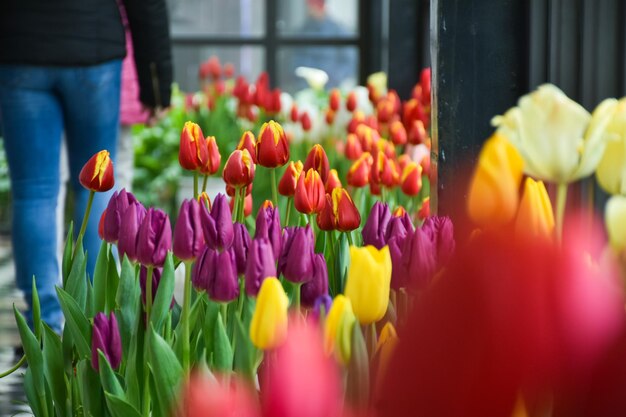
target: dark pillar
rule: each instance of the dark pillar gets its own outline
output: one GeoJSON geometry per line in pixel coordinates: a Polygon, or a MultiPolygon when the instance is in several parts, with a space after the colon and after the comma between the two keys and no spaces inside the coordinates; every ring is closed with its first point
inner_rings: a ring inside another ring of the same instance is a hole
{"type": "Polygon", "coordinates": [[[431,207],[436,213],[463,217],[469,175],[481,145],[494,132],[489,120],[495,115],[501,114],[516,103],[519,96],[526,92],[528,83],[527,68],[527,8],[525,0],[431,0],[431,20],[433,84],[432,143],[433,161],[438,169],[437,192],[432,194],[431,207]]]}

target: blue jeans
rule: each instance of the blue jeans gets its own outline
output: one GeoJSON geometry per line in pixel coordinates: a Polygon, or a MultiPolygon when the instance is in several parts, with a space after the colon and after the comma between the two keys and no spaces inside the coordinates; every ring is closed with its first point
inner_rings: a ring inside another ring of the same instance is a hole
{"type": "MultiPolygon", "coordinates": [[[[17,287],[23,291],[28,306],[27,319],[32,323],[32,315],[30,310],[32,279],[34,275],[40,300],[43,320],[56,331],[61,331],[63,319],[55,289],[60,283],[57,237],[56,210],[60,184],[60,160],[61,138],[64,130],[67,143],[70,177],[69,191],[74,198],[74,216],[75,232],[80,228],[89,192],[80,185],[78,178],[83,165],[96,152],[106,148],[115,160],[119,115],[121,61],[116,60],[99,65],[84,67],[46,67],[15,65],[0,65],[0,116],[2,120],[4,141],[10,172],[13,206],[12,237],[17,287]]],[[[101,243],[97,233],[99,219],[110,197],[110,193],[96,193],[84,242],[88,257],[87,270],[91,276],[101,243]]]]}

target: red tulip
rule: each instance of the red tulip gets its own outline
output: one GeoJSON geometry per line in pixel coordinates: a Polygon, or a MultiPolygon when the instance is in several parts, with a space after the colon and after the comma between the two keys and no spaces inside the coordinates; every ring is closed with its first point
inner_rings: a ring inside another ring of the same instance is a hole
{"type": "Polygon", "coordinates": [[[300,116],[300,122],[304,131],[307,132],[311,130],[312,124],[311,119],[308,113],[309,112],[303,112],[300,116]]]}
{"type": "Polygon", "coordinates": [[[301,161],[297,161],[295,162],[291,161],[287,167],[280,180],[278,186],[278,191],[281,195],[286,196],[294,196],[299,176],[302,172],[303,168],[303,165],[301,161]]]}
{"type": "Polygon", "coordinates": [[[257,160],[259,165],[269,168],[274,168],[285,165],[289,159],[289,146],[282,125],[272,120],[262,125],[257,141],[256,148],[257,160]]]}
{"type": "Polygon", "coordinates": [[[307,214],[318,213],[323,209],[325,202],[325,195],[324,184],[318,172],[313,169],[309,169],[305,175],[300,175],[298,181],[295,192],[294,201],[295,207],[299,212],[307,214]]]}
{"type": "Polygon", "coordinates": [[[421,207],[418,212],[418,217],[420,220],[424,220],[430,216],[430,197],[426,197],[423,201],[421,207]]]}
{"type": "Polygon", "coordinates": [[[407,143],[408,138],[406,130],[403,124],[400,120],[396,120],[391,123],[390,128],[390,138],[392,142],[396,145],[403,145],[407,143]]]}
{"type": "Polygon", "coordinates": [[[346,140],[345,153],[346,158],[353,161],[359,158],[363,154],[363,149],[360,142],[355,134],[349,133],[346,140]]]}
{"type": "Polygon", "coordinates": [[[349,170],[347,176],[347,183],[354,187],[363,187],[369,183],[370,172],[372,168],[373,163],[373,159],[372,155],[368,152],[364,152],[352,165],[349,170]]]}
{"type": "Polygon", "coordinates": [[[247,149],[242,150],[235,150],[230,156],[225,165],[223,172],[223,178],[226,183],[234,188],[238,188],[246,186],[252,183],[255,173],[255,165],[247,149]]]}
{"type": "Polygon", "coordinates": [[[346,101],[346,108],[349,112],[353,112],[356,110],[357,104],[357,100],[356,93],[353,91],[348,94],[346,101]]]}
{"type": "Polygon", "coordinates": [[[257,163],[256,154],[256,141],[254,135],[251,131],[245,131],[241,137],[236,149],[241,150],[245,149],[249,152],[253,162],[256,164],[257,163]]]}
{"type": "Polygon", "coordinates": [[[336,89],[332,89],[329,95],[329,107],[331,110],[335,112],[339,110],[340,105],[341,97],[339,90],[335,88],[336,89]]]}
{"type": "Polygon", "coordinates": [[[311,169],[316,170],[320,175],[322,181],[326,182],[329,172],[329,163],[328,158],[324,149],[321,145],[317,144],[312,147],[312,148],[308,154],[304,164],[303,168],[305,172],[311,169]]]}
{"type": "Polygon", "coordinates": [[[221,157],[218,146],[216,140],[214,136],[208,136],[205,140],[204,144],[207,149],[207,158],[205,164],[200,167],[200,172],[206,175],[212,175],[216,173],[219,169],[221,162],[221,157]]]}
{"type": "Polygon", "coordinates": [[[325,191],[327,194],[331,194],[334,189],[337,188],[341,188],[342,186],[341,180],[339,178],[338,173],[336,169],[331,169],[329,173],[328,177],[325,183],[325,191]]]}
{"type": "Polygon", "coordinates": [[[296,123],[299,119],[299,114],[297,104],[293,103],[290,112],[290,120],[294,123],[296,123]]]}
{"type": "Polygon", "coordinates": [[[114,185],[114,175],[113,162],[111,161],[109,152],[105,150],[102,150],[91,157],[85,164],[81,170],[79,176],[79,181],[83,187],[95,192],[104,192],[110,190],[114,185]]]}
{"type": "Polygon", "coordinates": [[[401,180],[401,188],[404,193],[409,196],[414,196],[418,195],[421,189],[422,185],[422,167],[414,162],[410,162],[404,169],[402,173],[401,180]]]}
{"type": "Polygon", "coordinates": [[[342,188],[335,188],[331,194],[327,194],[325,198],[325,204],[323,209],[317,217],[317,223],[321,230],[337,230],[345,232],[357,229],[360,225],[361,219],[360,214],[353,201],[346,189],[342,188]]]}
{"type": "Polygon", "coordinates": [[[205,144],[205,140],[200,126],[195,123],[188,121],[185,124],[181,133],[179,152],[179,164],[185,169],[193,171],[198,170],[207,163],[208,153],[208,149],[205,144]]]}

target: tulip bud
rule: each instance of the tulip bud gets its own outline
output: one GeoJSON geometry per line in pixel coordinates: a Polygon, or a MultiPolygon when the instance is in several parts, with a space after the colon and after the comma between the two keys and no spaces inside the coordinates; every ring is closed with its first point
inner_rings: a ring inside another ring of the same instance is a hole
{"type": "Polygon", "coordinates": [[[389,221],[385,235],[385,239],[388,244],[391,238],[398,236],[405,236],[409,233],[412,233],[414,229],[413,225],[409,216],[403,208],[399,206],[399,208],[395,210],[390,221],[389,221]]]}
{"type": "Polygon", "coordinates": [[[391,219],[391,214],[388,205],[377,201],[373,206],[362,230],[363,244],[366,245],[371,245],[379,249],[386,245],[386,235],[388,226],[391,219]]]}
{"type": "Polygon", "coordinates": [[[374,164],[370,173],[370,184],[382,185],[386,187],[391,188],[398,184],[400,179],[395,162],[389,158],[383,152],[376,150],[373,158],[374,164]]]}
{"type": "Polygon", "coordinates": [[[214,136],[208,136],[205,141],[205,144],[207,148],[207,161],[200,169],[201,172],[206,175],[213,175],[219,170],[221,162],[221,156],[216,140],[214,136]]]}
{"type": "Polygon", "coordinates": [[[205,139],[201,130],[200,126],[195,123],[188,121],[185,124],[181,133],[179,151],[179,164],[185,169],[193,171],[198,170],[207,163],[208,155],[208,148],[205,144],[205,139]]]}
{"type": "Polygon", "coordinates": [[[312,126],[311,118],[310,117],[308,113],[309,112],[303,112],[300,116],[300,122],[304,131],[307,132],[311,130],[312,126]]]}
{"type": "Polygon", "coordinates": [[[373,159],[372,155],[368,152],[364,152],[352,165],[349,170],[347,176],[347,183],[352,186],[358,188],[366,186],[369,183],[370,173],[373,163],[373,159]]]}
{"type": "Polygon", "coordinates": [[[133,201],[125,211],[121,220],[120,224],[118,246],[118,251],[121,258],[125,255],[133,262],[137,262],[137,250],[139,233],[139,229],[146,215],[147,211],[141,203],[133,201]]]}
{"type": "Polygon", "coordinates": [[[352,326],[357,322],[353,312],[350,299],[341,294],[336,296],[328,312],[324,328],[324,349],[327,355],[334,351],[337,359],[345,365],[350,361],[350,343],[352,330],[352,326]]]}
{"type": "Polygon", "coordinates": [[[404,236],[400,236],[392,237],[388,243],[393,267],[392,272],[391,287],[397,290],[411,286],[423,289],[429,285],[436,268],[436,247],[430,237],[424,230],[418,228],[404,236]]]}
{"type": "Polygon", "coordinates": [[[377,143],[380,139],[380,135],[378,131],[364,124],[360,124],[356,129],[356,134],[361,144],[362,149],[365,151],[372,152],[377,143]]]}
{"type": "Polygon", "coordinates": [[[346,140],[345,153],[346,158],[350,160],[356,160],[363,154],[363,150],[360,142],[355,134],[349,133],[346,140]]]}
{"type": "Polygon", "coordinates": [[[402,173],[401,182],[401,188],[404,193],[409,196],[414,196],[418,195],[421,189],[422,185],[422,179],[421,174],[422,170],[421,166],[414,162],[410,162],[404,169],[402,173]]]}
{"type": "Polygon", "coordinates": [[[165,212],[159,209],[149,208],[139,228],[137,244],[137,258],[140,263],[146,266],[163,266],[167,253],[171,249],[172,241],[172,230],[170,224],[169,218],[165,212]]]}
{"type": "Polygon", "coordinates": [[[206,244],[210,247],[219,250],[231,248],[234,236],[232,217],[231,211],[226,200],[226,197],[222,194],[218,194],[215,199],[210,214],[207,214],[205,211],[201,211],[202,219],[202,225],[206,244]]]}
{"type": "Polygon", "coordinates": [[[323,296],[328,294],[328,274],[326,261],[323,254],[313,254],[312,273],[311,279],[303,284],[301,288],[301,302],[304,307],[309,308],[314,307],[316,300],[323,296]]]}
{"type": "Polygon", "coordinates": [[[382,380],[392,358],[399,341],[395,328],[391,322],[387,322],[383,327],[377,342],[375,353],[378,359],[378,363],[377,378],[382,380]]]}
{"type": "Polygon", "coordinates": [[[303,169],[306,173],[310,169],[314,169],[319,173],[321,178],[323,182],[326,182],[329,172],[329,163],[328,158],[324,149],[321,145],[317,144],[312,147],[312,148],[308,154],[306,159],[304,163],[303,169]]]}
{"type": "Polygon", "coordinates": [[[293,196],[297,185],[298,179],[303,169],[303,165],[301,161],[295,161],[297,162],[290,161],[278,184],[278,191],[281,195],[286,196],[293,196]]]}
{"type": "Polygon", "coordinates": [[[356,110],[357,104],[357,100],[356,93],[353,91],[348,94],[346,101],[346,108],[349,112],[353,112],[356,110]]]}
{"type": "Polygon", "coordinates": [[[325,113],[325,118],[326,124],[330,126],[331,125],[334,123],[336,117],[336,113],[332,110],[331,109],[327,109],[325,113]]]}
{"type": "Polygon", "coordinates": [[[120,191],[115,191],[110,199],[106,209],[103,214],[102,235],[104,240],[110,243],[116,243],[119,238],[121,222],[125,212],[132,203],[137,203],[137,201],[133,194],[123,189],[120,191]]]}
{"type": "Polygon", "coordinates": [[[618,195],[610,197],[605,207],[605,222],[609,240],[611,246],[615,252],[619,253],[623,252],[626,247],[626,196],[618,195]]]}
{"type": "Polygon", "coordinates": [[[229,302],[235,299],[239,296],[239,286],[235,256],[232,248],[221,252],[206,246],[198,261],[194,266],[192,273],[192,281],[197,288],[206,291],[210,299],[220,302],[229,302]]]}
{"type": "Polygon", "coordinates": [[[306,173],[306,175],[300,175],[297,184],[294,199],[294,203],[295,207],[299,212],[307,214],[318,213],[323,209],[325,202],[325,193],[324,184],[318,172],[313,169],[309,169],[306,173]]]}
{"type": "Polygon", "coordinates": [[[339,178],[338,173],[336,169],[331,169],[329,172],[328,178],[325,182],[325,191],[327,194],[331,194],[334,189],[337,188],[341,188],[342,186],[341,180],[339,178]]]}
{"type": "Polygon", "coordinates": [[[298,122],[299,118],[299,114],[297,104],[293,103],[290,112],[290,119],[292,123],[294,123],[298,122]]]}
{"type": "Polygon", "coordinates": [[[418,217],[420,220],[424,220],[430,216],[430,197],[426,197],[423,201],[420,209],[418,212],[418,217]]]}
{"type": "Polygon", "coordinates": [[[453,254],[455,249],[455,245],[453,224],[450,217],[432,216],[425,219],[422,229],[429,237],[433,243],[433,245],[436,249],[436,255],[438,267],[446,266],[453,254]]]}
{"type": "Polygon", "coordinates": [[[85,164],[81,170],[79,176],[79,181],[82,186],[87,189],[96,192],[104,192],[110,190],[114,185],[114,175],[113,162],[111,161],[109,152],[105,150],[102,150],[91,157],[85,164]]]}
{"type": "Polygon", "coordinates": [[[272,120],[262,125],[257,141],[256,149],[257,160],[259,165],[269,168],[274,168],[285,165],[289,159],[289,146],[282,125],[272,120]]]}
{"type": "Polygon", "coordinates": [[[528,176],[525,181],[523,195],[519,207],[516,220],[515,228],[517,235],[527,235],[531,237],[538,238],[551,239],[553,235],[555,223],[552,207],[547,191],[542,181],[535,181],[528,176]]]}
{"type": "Polygon", "coordinates": [[[325,199],[326,201],[324,207],[321,212],[317,214],[316,221],[317,225],[320,230],[327,231],[336,230],[337,226],[336,220],[335,216],[333,212],[333,206],[332,199],[330,194],[326,194],[325,199]]]}
{"type": "Polygon", "coordinates": [[[340,106],[341,97],[340,92],[339,90],[335,88],[330,91],[329,98],[329,108],[334,111],[338,111],[340,106]]]}
{"type": "Polygon", "coordinates": [[[112,369],[117,369],[121,363],[122,357],[122,347],[120,333],[115,315],[112,311],[108,317],[103,313],[99,311],[94,318],[94,323],[92,331],[92,354],[91,363],[94,370],[99,371],[99,356],[98,351],[102,352],[109,363],[112,369]]]}
{"type": "Polygon", "coordinates": [[[276,348],[283,343],[287,335],[288,313],[289,300],[279,280],[274,277],[267,277],[261,286],[257,299],[255,310],[253,314],[250,326],[250,338],[253,344],[259,349],[267,350],[276,348]]]}
{"type": "Polygon", "coordinates": [[[236,149],[241,150],[245,149],[248,150],[252,160],[255,164],[257,163],[256,154],[256,141],[254,135],[251,131],[245,131],[241,137],[236,149]]]}
{"type": "Polygon", "coordinates": [[[237,270],[237,274],[243,274],[245,273],[248,256],[248,252],[251,245],[251,239],[246,226],[240,223],[234,223],[234,238],[232,247],[234,253],[237,270]]]}
{"type": "Polygon", "coordinates": [[[224,181],[229,185],[236,188],[244,187],[252,183],[255,173],[255,165],[247,149],[235,150],[228,159],[224,167],[223,174],[224,181]]]}
{"type": "Polygon", "coordinates": [[[395,113],[394,112],[395,103],[391,100],[386,98],[379,101],[376,105],[376,112],[379,123],[387,123],[391,120],[395,113]]]}
{"type": "Polygon", "coordinates": [[[391,123],[390,128],[390,137],[392,142],[396,145],[403,145],[407,143],[408,139],[407,132],[403,124],[400,120],[396,120],[391,123]]]}
{"type": "Polygon", "coordinates": [[[308,282],[311,278],[313,273],[314,239],[312,229],[308,225],[305,227],[287,227],[284,231],[282,252],[278,261],[278,274],[282,274],[288,280],[295,283],[308,282]]]}
{"type": "Polygon", "coordinates": [[[509,223],[514,217],[517,211],[519,196],[519,185],[522,178],[523,160],[514,146],[510,144],[506,138],[496,133],[490,139],[486,141],[479,155],[478,164],[471,179],[467,205],[469,216],[471,220],[481,226],[499,226],[509,223]]]}
{"type": "Polygon", "coordinates": [[[356,133],[356,131],[360,125],[364,123],[365,119],[363,112],[359,111],[355,111],[352,118],[349,122],[347,128],[348,133],[356,133]]]}
{"type": "Polygon", "coordinates": [[[198,197],[198,199],[197,201],[205,208],[209,211],[211,210],[211,202],[210,198],[206,192],[202,192],[198,197]]]}
{"type": "Polygon", "coordinates": [[[413,120],[409,126],[408,137],[408,142],[411,144],[417,144],[426,143],[428,140],[428,134],[425,127],[423,122],[420,120],[413,120]]]}
{"type": "Polygon", "coordinates": [[[248,258],[245,273],[245,285],[247,296],[256,296],[263,281],[268,277],[277,275],[275,258],[274,258],[271,246],[267,239],[262,238],[260,239],[253,239],[248,254],[248,258]]]}
{"type": "Polygon", "coordinates": [[[274,257],[276,260],[280,256],[282,244],[282,230],[280,222],[280,217],[278,208],[274,208],[270,201],[266,200],[269,204],[265,204],[259,208],[256,220],[256,229],[254,238],[264,238],[268,239],[272,247],[274,257]]]}
{"type": "Polygon", "coordinates": [[[335,188],[332,192],[331,196],[332,204],[332,210],[336,223],[336,229],[342,232],[348,232],[357,229],[360,225],[361,219],[360,214],[347,190],[343,188],[335,188]]]}
{"type": "Polygon", "coordinates": [[[180,259],[184,261],[190,261],[195,259],[200,253],[204,246],[204,234],[202,229],[201,216],[201,211],[206,209],[196,200],[193,199],[189,200],[184,200],[181,206],[174,230],[173,243],[173,253],[180,259]]]}
{"type": "Polygon", "coordinates": [[[408,166],[413,161],[410,156],[406,154],[403,154],[399,156],[397,160],[398,164],[398,169],[399,167],[400,172],[403,172],[407,165],[408,166]]]}
{"type": "Polygon", "coordinates": [[[361,248],[350,246],[350,264],[348,270],[344,294],[351,300],[354,312],[360,323],[364,325],[379,321],[384,316],[388,305],[392,266],[389,248],[385,247],[379,250],[372,246],[361,248]]]}

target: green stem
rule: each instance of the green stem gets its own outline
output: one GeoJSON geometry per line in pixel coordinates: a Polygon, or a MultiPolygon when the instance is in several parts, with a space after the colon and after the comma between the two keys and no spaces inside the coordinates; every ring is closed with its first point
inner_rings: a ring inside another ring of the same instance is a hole
{"type": "MultiPolygon", "coordinates": [[[[93,190],[91,190],[88,199],[87,204],[84,215],[82,221],[81,227],[79,232],[78,237],[76,242],[82,241],[83,237],[85,233],[92,205],[95,193],[93,190]]],[[[76,245],[73,252],[72,259],[76,256],[76,252],[78,245],[76,245]]]]}
{"type": "Polygon", "coordinates": [[[205,192],[206,190],[208,179],[209,176],[208,175],[204,175],[203,183],[202,188],[202,192],[205,192]]]}
{"type": "Polygon", "coordinates": [[[301,289],[302,283],[295,283],[294,306],[295,309],[298,314],[300,313],[301,297],[301,289]]]}
{"type": "Polygon", "coordinates": [[[368,326],[370,327],[371,341],[371,347],[370,358],[373,358],[375,354],[377,343],[377,337],[376,324],[372,323],[368,326]]]}
{"type": "Polygon", "coordinates": [[[220,311],[222,316],[222,320],[224,325],[225,330],[227,327],[227,320],[228,308],[228,304],[226,303],[220,303],[220,311]]]}
{"type": "Polygon", "coordinates": [[[381,201],[382,203],[386,203],[387,201],[387,191],[385,187],[381,185],[381,201]]]}
{"type": "Polygon", "coordinates": [[[315,214],[313,213],[307,215],[307,220],[313,234],[314,240],[315,243],[316,232],[315,225],[316,227],[315,214]]]}
{"type": "Polygon", "coordinates": [[[17,363],[11,368],[4,372],[0,374],[0,379],[1,379],[11,374],[20,368],[26,361],[26,357],[24,354],[17,363]]]}
{"type": "Polygon", "coordinates": [[[567,191],[568,185],[565,183],[561,184],[558,184],[557,188],[556,221],[556,237],[559,244],[562,240],[563,226],[567,195],[567,191]]]}
{"type": "Polygon", "coordinates": [[[292,203],[293,197],[288,197],[287,201],[286,214],[285,218],[284,227],[289,226],[290,216],[292,203]]]}
{"type": "Polygon", "coordinates": [[[146,283],[146,321],[149,325],[150,320],[153,300],[152,291],[152,286],[153,266],[147,266],[146,283]]]}
{"type": "Polygon", "coordinates": [[[185,275],[184,288],[183,303],[181,317],[183,327],[182,330],[182,348],[183,370],[184,374],[187,375],[190,368],[190,333],[189,318],[190,310],[191,288],[191,281],[192,261],[185,261],[185,275]]]}
{"type": "Polygon", "coordinates": [[[246,191],[246,187],[242,187],[239,191],[240,197],[240,203],[238,217],[238,221],[242,224],[244,223],[245,217],[245,207],[246,191]]]}
{"type": "Polygon", "coordinates": [[[241,203],[240,201],[240,197],[239,188],[235,188],[234,194],[233,199],[234,197],[234,203],[233,207],[232,218],[233,222],[237,222],[239,215],[239,208],[241,203]]]}
{"type": "Polygon", "coordinates": [[[348,242],[350,246],[354,246],[353,238],[352,237],[352,233],[350,232],[345,232],[345,233],[347,237],[348,242]]]}
{"type": "Polygon", "coordinates": [[[275,207],[278,207],[278,194],[277,190],[276,173],[276,168],[271,168],[270,171],[271,178],[272,196],[273,202],[275,207]]]}
{"type": "Polygon", "coordinates": [[[198,172],[196,171],[194,171],[193,181],[194,193],[194,199],[197,199],[199,194],[198,191],[198,172]]]}

